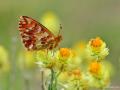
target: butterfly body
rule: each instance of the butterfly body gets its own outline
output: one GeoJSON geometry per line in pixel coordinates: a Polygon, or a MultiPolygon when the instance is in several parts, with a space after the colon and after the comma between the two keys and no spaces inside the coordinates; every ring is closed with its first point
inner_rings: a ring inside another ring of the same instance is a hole
{"type": "Polygon", "coordinates": [[[29,17],[25,16],[21,16],[20,19],[19,23],[19,27],[20,35],[21,35],[24,46],[29,50],[39,50],[46,49],[51,50],[57,47],[62,38],[62,36],[60,35],[56,36],[51,32],[44,26],[35,20],[29,17]]]}

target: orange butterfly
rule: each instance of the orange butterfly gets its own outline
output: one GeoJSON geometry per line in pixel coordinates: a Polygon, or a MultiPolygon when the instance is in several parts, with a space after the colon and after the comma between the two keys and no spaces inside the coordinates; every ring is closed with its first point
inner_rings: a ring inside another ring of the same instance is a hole
{"type": "Polygon", "coordinates": [[[51,50],[57,47],[59,43],[62,39],[62,36],[60,35],[56,36],[51,32],[44,26],[40,23],[33,19],[27,16],[21,16],[20,19],[19,23],[19,27],[20,35],[21,35],[24,46],[29,50],[40,50],[44,49],[51,50]]]}

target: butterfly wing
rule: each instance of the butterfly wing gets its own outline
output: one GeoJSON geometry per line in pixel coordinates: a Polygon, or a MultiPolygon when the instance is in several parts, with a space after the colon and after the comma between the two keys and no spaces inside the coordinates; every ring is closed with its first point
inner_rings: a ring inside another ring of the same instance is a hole
{"type": "Polygon", "coordinates": [[[45,49],[49,49],[50,45],[48,44],[54,44],[55,36],[45,27],[41,24],[35,20],[29,17],[25,16],[21,16],[20,19],[19,24],[19,28],[20,34],[22,38],[22,40],[24,44],[25,47],[29,50],[36,50],[45,49]]]}

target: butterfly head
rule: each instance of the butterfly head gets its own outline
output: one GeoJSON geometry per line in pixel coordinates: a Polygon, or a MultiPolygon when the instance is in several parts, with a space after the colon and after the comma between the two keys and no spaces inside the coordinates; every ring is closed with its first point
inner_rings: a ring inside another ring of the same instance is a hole
{"type": "Polygon", "coordinates": [[[62,36],[60,35],[59,35],[55,38],[57,42],[60,42],[62,40],[62,36]]]}

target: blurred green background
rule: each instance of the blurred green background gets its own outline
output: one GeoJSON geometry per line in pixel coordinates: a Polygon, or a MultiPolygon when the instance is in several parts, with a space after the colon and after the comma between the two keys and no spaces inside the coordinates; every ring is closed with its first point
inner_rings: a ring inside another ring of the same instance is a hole
{"type": "MultiPolygon", "coordinates": [[[[24,15],[32,17],[39,21],[42,15],[47,11],[51,11],[55,13],[59,18],[61,22],[63,28],[61,32],[63,36],[63,40],[61,44],[61,46],[66,47],[70,47],[75,43],[81,40],[88,40],[97,36],[100,36],[106,43],[110,50],[110,55],[106,58],[113,64],[115,72],[113,78],[112,76],[112,80],[111,85],[116,86],[120,86],[120,34],[120,0],[1,0],[0,3],[0,45],[4,46],[9,53],[9,60],[12,67],[11,68],[11,72],[7,75],[0,75],[1,76],[0,83],[0,90],[25,90],[23,89],[22,88],[23,84],[22,83],[21,74],[17,68],[17,63],[16,65],[18,51],[19,51],[22,46],[21,41],[19,36],[18,25],[19,16],[24,15]]],[[[36,90],[38,89],[33,89],[36,90]]]]}

